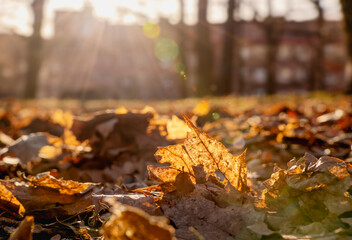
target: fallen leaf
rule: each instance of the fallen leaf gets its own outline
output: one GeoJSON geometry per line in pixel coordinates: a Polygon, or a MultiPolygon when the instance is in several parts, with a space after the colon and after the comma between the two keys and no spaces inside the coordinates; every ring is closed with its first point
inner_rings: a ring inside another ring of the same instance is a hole
{"type": "MultiPolygon", "coordinates": [[[[247,234],[245,229],[245,225],[247,214],[244,206],[229,205],[226,207],[219,207],[214,199],[216,195],[216,192],[212,193],[212,191],[207,190],[207,185],[202,185],[196,184],[194,190],[189,194],[181,198],[177,198],[172,194],[164,195],[163,199],[157,202],[167,217],[172,220],[176,227],[176,237],[180,239],[187,239],[194,240],[198,239],[193,233],[188,230],[190,226],[194,227],[205,239],[236,239],[237,236],[241,234],[244,239],[251,239],[243,236],[247,234]]],[[[213,188],[221,190],[220,187],[213,186],[213,188]]]]}
{"type": "Polygon", "coordinates": [[[46,135],[42,133],[34,133],[36,134],[25,135],[18,139],[11,145],[7,148],[7,152],[4,153],[12,154],[19,158],[21,162],[25,167],[27,163],[39,161],[38,154],[41,148],[44,146],[49,145],[48,140],[46,135]]]}
{"type": "Polygon", "coordinates": [[[32,236],[34,221],[34,217],[32,216],[26,216],[25,218],[20,224],[17,228],[11,235],[9,239],[10,240],[32,240],[32,236]]]}
{"type": "Polygon", "coordinates": [[[319,172],[329,172],[340,180],[349,176],[351,175],[348,172],[346,164],[343,160],[336,158],[327,156],[323,156],[314,164],[308,167],[308,171],[319,172]]]}
{"type": "Polygon", "coordinates": [[[174,230],[168,223],[168,219],[164,217],[159,217],[151,216],[145,212],[137,208],[136,208],[118,203],[114,203],[112,211],[113,214],[109,221],[104,225],[103,230],[105,239],[110,240],[139,240],[143,239],[148,240],[177,240],[174,236],[174,230]]]}
{"type": "Polygon", "coordinates": [[[60,136],[63,134],[64,128],[58,124],[51,122],[48,120],[46,119],[36,118],[32,120],[31,123],[21,129],[26,134],[28,134],[40,132],[46,132],[52,135],[56,136],[60,136]]]}
{"type": "MultiPolygon", "coordinates": [[[[324,156],[318,159],[308,153],[298,160],[293,159],[288,164],[289,170],[278,169],[264,184],[267,188],[262,191],[262,199],[267,212],[271,214],[267,219],[271,226],[285,239],[313,239],[313,237],[325,237],[334,236],[334,232],[341,228],[342,234],[345,227],[338,216],[348,216],[352,210],[352,200],[349,195],[352,184],[347,168],[347,164],[340,159],[324,156]]],[[[261,208],[260,204],[256,207],[261,208]]]]}
{"type": "Polygon", "coordinates": [[[180,171],[176,169],[171,169],[168,167],[157,167],[150,165],[148,166],[147,166],[149,177],[149,178],[158,182],[162,182],[165,183],[170,182],[175,182],[175,180],[177,176],[181,171],[180,171]]]}
{"type": "Polygon", "coordinates": [[[325,123],[329,121],[336,121],[342,118],[345,114],[345,112],[341,109],[336,109],[334,112],[328,113],[320,116],[316,119],[319,124],[325,123]]]}
{"type": "Polygon", "coordinates": [[[52,114],[51,118],[53,122],[54,123],[58,124],[66,128],[71,128],[71,127],[73,123],[73,117],[72,113],[68,111],[64,111],[60,109],[58,109],[52,114]]]}
{"type": "Polygon", "coordinates": [[[202,100],[193,110],[193,112],[194,114],[199,116],[203,116],[208,114],[210,110],[210,106],[208,101],[204,100],[202,100]]]}
{"type": "Polygon", "coordinates": [[[71,195],[79,194],[83,194],[91,190],[94,186],[93,184],[89,183],[81,183],[69,180],[56,179],[49,174],[47,173],[41,173],[34,177],[30,177],[29,180],[29,186],[34,187],[44,187],[52,189],[58,191],[60,194],[71,195]]]}
{"type": "Polygon", "coordinates": [[[192,182],[188,173],[184,172],[177,174],[175,181],[176,193],[179,196],[185,196],[192,192],[195,188],[192,182]]]}
{"type": "Polygon", "coordinates": [[[14,143],[14,141],[11,137],[4,133],[0,131],[0,143],[6,145],[10,145],[14,143]]]}
{"type": "Polygon", "coordinates": [[[93,118],[89,118],[75,117],[73,120],[72,128],[71,129],[74,135],[76,136],[77,140],[81,141],[85,140],[89,138],[94,134],[96,126],[104,122],[112,119],[116,117],[115,113],[113,112],[107,112],[100,114],[96,114],[93,118]]]}
{"type": "Polygon", "coordinates": [[[270,230],[267,225],[263,222],[259,223],[257,223],[246,227],[255,233],[261,235],[270,235],[274,233],[274,231],[270,230]]]}
{"type": "Polygon", "coordinates": [[[0,193],[1,191],[0,200],[0,209],[2,209],[11,214],[13,214],[16,216],[15,217],[19,218],[24,216],[25,210],[23,206],[18,200],[12,193],[11,191],[7,189],[4,185],[0,183],[0,193]]]}
{"type": "MultiPolygon", "coordinates": [[[[25,210],[26,214],[32,215],[36,217],[36,219],[52,219],[65,217],[80,214],[86,211],[89,207],[93,205],[92,200],[90,195],[95,185],[90,183],[80,183],[68,180],[56,179],[47,173],[44,173],[37,176],[29,178],[28,181],[0,180],[0,186],[5,187],[10,193],[7,194],[6,203],[10,202],[16,209],[20,213],[24,212],[23,207],[25,210]]],[[[7,206],[6,204],[3,208],[7,206]]]]}
{"type": "Polygon", "coordinates": [[[178,116],[173,115],[170,121],[168,121],[166,126],[168,135],[167,134],[167,139],[171,140],[182,139],[186,138],[188,130],[188,127],[186,123],[177,117],[178,116]]]}
{"type": "MultiPolygon", "coordinates": [[[[156,159],[161,163],[168,163],[172,164],[169,168],[173,173],[176,169],[180,172],[187,172],[194,178],[194,173],[192,167],[197,165],[202,164],[206,173],[217,177],[217,170],[224,176],[223,182],[225,186],[228,183],[235,187],[237,190],[245,192],[249,189],[247,185],[247,171],[245,161],[245,152],[238,156],[234,156],[228,151],[224,145],[196,128],[190,120],[185,116],[184,116],[186,123],[191,130],[188,134],[183,144],[180,144],[157,149],[159,150],[155,154],[156,159]]],[[[166,180],[165,182],[170,181],[169,177],[166,179],[159,175],[159,177],[157,170],[152,173],[160,178],[162,181],[166,180]]],[[[174,176],[174,173],[169,175],[174,176]]]]}
{"type": "Polygon", "coordinates": [[[47,146],[42,147],[39,152],[38,156],[41,158],[48,159],[54,159],[61,155],[62,153],[62,149],[54,146],[47,145],[47,146]]]}

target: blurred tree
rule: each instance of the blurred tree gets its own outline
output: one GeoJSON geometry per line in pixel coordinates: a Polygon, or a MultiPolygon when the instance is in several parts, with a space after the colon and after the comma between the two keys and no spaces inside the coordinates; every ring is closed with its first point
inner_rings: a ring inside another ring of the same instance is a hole
{"type": "Polygon", "coordinates": [[[346,74],[347,80],[349,84],[348,86],[347,93],[352,94],[352,1],[350,0],[340,0],[340,2],[342,6],[342,11],[344,16],[345,32],[346,30],[347,40],[347,49],[348,61],[346,69],[346,74]]]}
{"type": "Polygon", "coordinates": [[[212,94],[215,89],[213,89],[214,84],[213,79],[214,78],[213,73],[213,55],[211,43],[211,34],[210,25],[207,20],[208,0],[198,0],[198,13],[197,34],[196,46],[195,47],[197,54],[198,58],[197,75],[197,89],[196,94],[200,97],[212,94]]]}
{"type": "Polygon", "coordinates": [[[187,73],[186,69],[187,63],[185,50],[186,46],[185,45],[186,37],[184,19],[185,12],[184,11],[185,0],[179,0],[180,8],[180,20],[177,27],[178,32],[179,46],[180,63],[178,67],[179,68],[178,70],[180,74],[180,96],[181,98],[185,98],[188,96],[187,91],[187,82],[186,73],[187,73]]]}
{"type": "Polygon", "coordinates": [[[275,94],[277,90],[276,68],[276,64],[278,49],[280,43],[281,35],[282,19],[276,18],[272,16],[272,0],[267,0],[268,15],[263,24],[266,36],[267,46],[267,71],[266,92],[269,95],[275,94]]]}
{"type": "Polygon", "coordinates": [[[325,86],[325,59],[324,48],[325,44],[324,33],[324,12],[323,8],[321,4],[322,0],[311,0],[318,14],[317,19],[317,32],[313,48],[314,48],[315,56],[313,62],[312,75],[309,80],[308,88],[309,91],[320,90],[324,90],[325,86]]]}
{"type": "Polygon", "coordinates": [[[278,50],[280,45],[281,37],[283,31],[284,19],[279,17],[274,17],[272,14],[272,0],[266,0],[267,7],[267,11],[268,10],[266,18],[265,17],[263,21],[257,20],[260,15],[258,12],[258,6],[255,6],[253,3],[249,5],[252,9],[254,13],[254,21],[263,29],[266,40],[266,70],[267,74],[266,78],[265,89],[267,95],[274,95],[277,91],[277,83],[276,70],[278,50]]]}
{"type": "MultiPolygon", "coordinates": [[[[235,52],[234,60],[234,64],[236,68],[234,79],[237,86],[235,86],[236,88],[236,93],[240,95],[244,93],[244,77],[243,73],[244,63],[240,53],[242,45],[241,41],[237,38],[235,40],[235,48],[234,52],[235,52]]],[[[242,24],[235,23],[235,36],[242,36],[244,28],[242,24]]],[[[239,8],[239,7],[235,8],[238,12],[239,8]]]]}
{"type": "Polygon", "coordinates": [[[42,61],[42,56],[43,40],[41,34],[41,28],[43,20],[43,12],[45,0],[33,0],[31,6],[33,13],[33,31],[32,35],[28,38],[28,46],[27,69],[27,75],[25,87],[24,92],[24,97],[30,99],[36,97],[38,81],[39,73],[42,61]]]}
{"type": "Polygon", "coordinates": [[[234,49],[235,45],[234,36],[235,22],[234,17],[234,13],[236,5],[236,0],[228,0],[227,15],[228,16],[224,26],[225,30],[224,37],[224,44],[223,49],[222,62],[220,68],[220,77],[219,82],[217,87],[217,91],[218,95],[227,95],[232,93],[233,70],[234,66],[234,49]]]}

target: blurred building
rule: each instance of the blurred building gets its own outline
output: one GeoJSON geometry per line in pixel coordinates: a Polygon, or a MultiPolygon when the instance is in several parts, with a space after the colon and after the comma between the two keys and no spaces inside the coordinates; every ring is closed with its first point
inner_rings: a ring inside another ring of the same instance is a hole
{"type": "Polygon", "coordinates": [[[51,96],[67,98],[140,98],[164,98],[167,91],[170,98],[177,98],[173,80],[179,76],[172,68],[171,64],[160,62],[154,55],[154,40],[145,37],[140,25],[112,25],[94,17],[92,9],[87,5],[82,12],[60,11],[56,13],[55,24],[55,36],[47,42],[47,57],[42,73],[41,96],[46,97],[51,96]]]}
{"type": "MultiPolygon", "coordinates": [[[[170,61],[160,61],[155,54],[155,45],[158,39],[167,37],[178,42],[182,37],[185,41],[184,49],[187,80],[190,96],[196,83],[197,52],[195,52],[196,26],[187,26],[171,25],[165,20],[160,20],[161,32],[160,38],[154,39],[147,38],[143,33],[141,25],[113,25],[95,17],[91,6],[87,5],[82,11],[57,11],[55,18],[55,35],[50,39],[46,40],[45,45],[43,64],[40,75],[39,97],[78,98],[132,98],[149,99],[176,98],[180,96],[180,81],[184,79],[176,70],[180,57],[170,61]]],[[[280,26],[277,48],[276,60],[270,59],[276,63],[276,74],[279,92],[298,92],[307,91],[316,59],[314,49],[318,35],[315,21],[299,22],[289,22],[278,18],[276,24],[280,26]]],[[[236,23],[236,34],[233,38],[236,43],[235,55],[237,59],[233,69],[237,78],[241,78],[244,84],[243,94],[265,94],[265,83],[267,79],[267,68],[268,60],[266,56],[268,49],[266,34],[265,22],[248,22],[242,21],[236,23]]],[[[20,96],[25,75],[26,67],[26,38],[13,35],[2,34],[0,38],[0,85],[0,96],[20,96]]],[[[326,72],[324,81],[328,90],[343,90],[345,85],[343,78],[345,59],[342,27],[340,22],[329,22],[324,23],[324,51],[326,56],[324,67],[326,72]]],[[[215,73],[219,76],[224,35],[224,26],[221,24],[211,25],[211,36],[213,44],[215,73]]],[[[234,90],[237,88],[234,78],[234,90]]]]}
{"type": "Polygon", "coordinates": [[[289,21],[281,21],[277,18],[280,30],[277,42],[278,45],[277,50],[276,59],[267,60],[266,55],[268,48],[266,39],[265,27],[255,22],[245,22],[241,23],[241,30],[240,55],[242,63],[240,67],[243,79],[245,79],[245,92],[251,94],[259,93],[260,94],[265,93],[265,83],[267,79],[266,67],[269,61],[274,61],[276,65],[276,76],[278,87],[278,91],[282,93],[289,92],[302,92],[307,91],[310,80],[313,76],[315,61],[324,61],[323,64],[325,71],[324,81],[326,90],[331,91],[343,91],[346,84],[344,81],[344,70],[346,58],[345,53],[345,47],[343,35],[343,27],[339,21],[327,21],[322,30],[324,38],[324,50],[325,59],[317,59],[315,48],[319,36],[316,21],[297,22],[289,21]]]}
{"type": "Polygon", "coordinates": [[[23,90],[25,78],[26,70],[26,38],[24,37],[13,34],[0,34],[0,96],[20,96],[23,90]]]}

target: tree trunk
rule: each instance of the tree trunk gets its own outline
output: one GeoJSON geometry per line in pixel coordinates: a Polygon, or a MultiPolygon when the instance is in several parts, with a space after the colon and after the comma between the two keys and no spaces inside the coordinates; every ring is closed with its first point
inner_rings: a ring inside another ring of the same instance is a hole
{"type": "Polygon", "coordinates": [[[266,21],[265,19],[264,26],[265,30],[267,39],[267,80],[265,88],[266,88],[266,93],[267,95],[271,95],[275,94],[277,90],[276,87],[277,89],[276,83],[277,85],[276,76],[276,60],[278,48],[280,41],[280,31],[278,28],[281,26],[277,26],[282,23],[277,22],[277,20],[272,17],[272,4],[271,0],[267,0],[268,10],[268,17],[266,21]]]}
{"type": "MultiPolygon", "coordinates": [[[[267,31],[268,37],[267,35],[268,43],[267,48],[268,46],[267,53],[267,74],[266,91],[267,95],[271,95],[275,94],[277,90],[276,87],[276,59],[278,46],[278,42],[274,32],[273,26],[270,26],[268,30],[267,31]]],[[[272,24],[274,23],[270,23],[268,24],[272,24]]]]}
{"type": "Polygon", "coordinates": [[[186,56],[186,52],[185,48],[186,46],[185,42],[187,36],[185,32],[184,15],[184,1],[186,0],[181,0],[179,1],[180,5],[180,21],[177,27],[178,32],[179,46],[180,52],[179,50],[180,56],[180,62],[181,60],[180,66],[178,70],[180,75],[180,97],[185,99],[188,95],[187,90],[187,71],[186,66],[187,68],[186,56]]]}
{"type": "Polygon", "coordinates": [[[211,37],[210,26],[207,20],[207,14],[208,0],[198,0],[198,12],[197,35],[196,48],[198,57],[197,76],[198,77],[197,82],[197,87],[196,92],[198,97],[201,97],[212,94],[215,89],[213,89],[213,55],[211,41],[211,37]]]}
{"type": "Polygon", "coordinates": [[[342,6],[342,10],[344,17],[345,30],[347,38],[346,40],[347,44],[347,51],[348,61],[346,65],[346,79],[348,83],[348,86],[347,93],[352,94],[352,13],[352,1],[350,0],[340,0],[342,6]]]}
{"type": "Polygon", "coordinates": [[[41,35],[41,29],[43,17],[43,11],[45,0],[34,0],[31,5],[33,13],[33,32],[31,36],[30,36],[28,40],[27,73],[25,86],[24,93],[24,97],[28,99],[36,98],[39,73],[42,61],[42,47],[43,43],[41,35]]]}
{"type": "MultiPolygon", "coordinates": [[[[242,69],[244,69],[244,63],[242,58],[240,52],[243,47],[243,45],[240,40],[243,35],[243,24],[235,22],[235,26],[234,35],[239,37],[235,39],[234,54],[234,65],[236,69],[234,73],[234,78],[236,93],[237,95],[241,95],[244,94],[245,89],[243,72],[242,69]]],[[[235,11],[239,11],[239,7],[238,2],[239,4],[238,0],[236,3],[237,5],[235,11]]],[[[237,13],[238,12],[234,13],[237,14],[237,13]]]]}
{"type": "Polygon", "coordinates": [[[227,95],[232,93],[233,70],[234,68],[234,40],[235,42],[234,35],[235,22],[233,16],[235,8],[235,0],[228,0],[228,4],[227,13],[228,17],[225,23],[224,45],[223,50],[223,56],[221,64],[220,75],[218,86],[218,92],[217,90],[218,95],[227,95]]]}
{"type": "Polygon", "coordinates": [[[318,13],[317,22],[317,32],[316,41],[314,45],[315,49],[315,56],[313,66],[313,73],[309,83],[309,89],[310,91],[319,90],[324,90],[325,88],[325,59],[324,48],[325,44],[324,37],[323,31],[324,33],[324,18],[323,9],[321,5],[321,1],[319,0],[311,0],[315,7],[318,13]]]}

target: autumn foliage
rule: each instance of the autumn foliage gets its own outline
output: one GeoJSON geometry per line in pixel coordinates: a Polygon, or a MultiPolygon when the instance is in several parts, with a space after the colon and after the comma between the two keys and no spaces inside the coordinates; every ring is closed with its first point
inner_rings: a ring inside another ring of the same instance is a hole
{"type": "Polygon", "coordinates": [[[227,106],[213,106],[205,101],[192,110],[185,109],[183,116],[161,114],[150,108],[139,110],[118,109],[75,116],[70,111],[33,109],[10,105],[0,112],[0,239],[7,239],[153,239],[167,240],[182,239],[349,239],[352,234],[351,160],[352,126],[350,104],[343,99],[333,103],[321,102],[317,104],[305,99],[295,104],[272,104],[243,111],[235,111],[227,106]]]}

